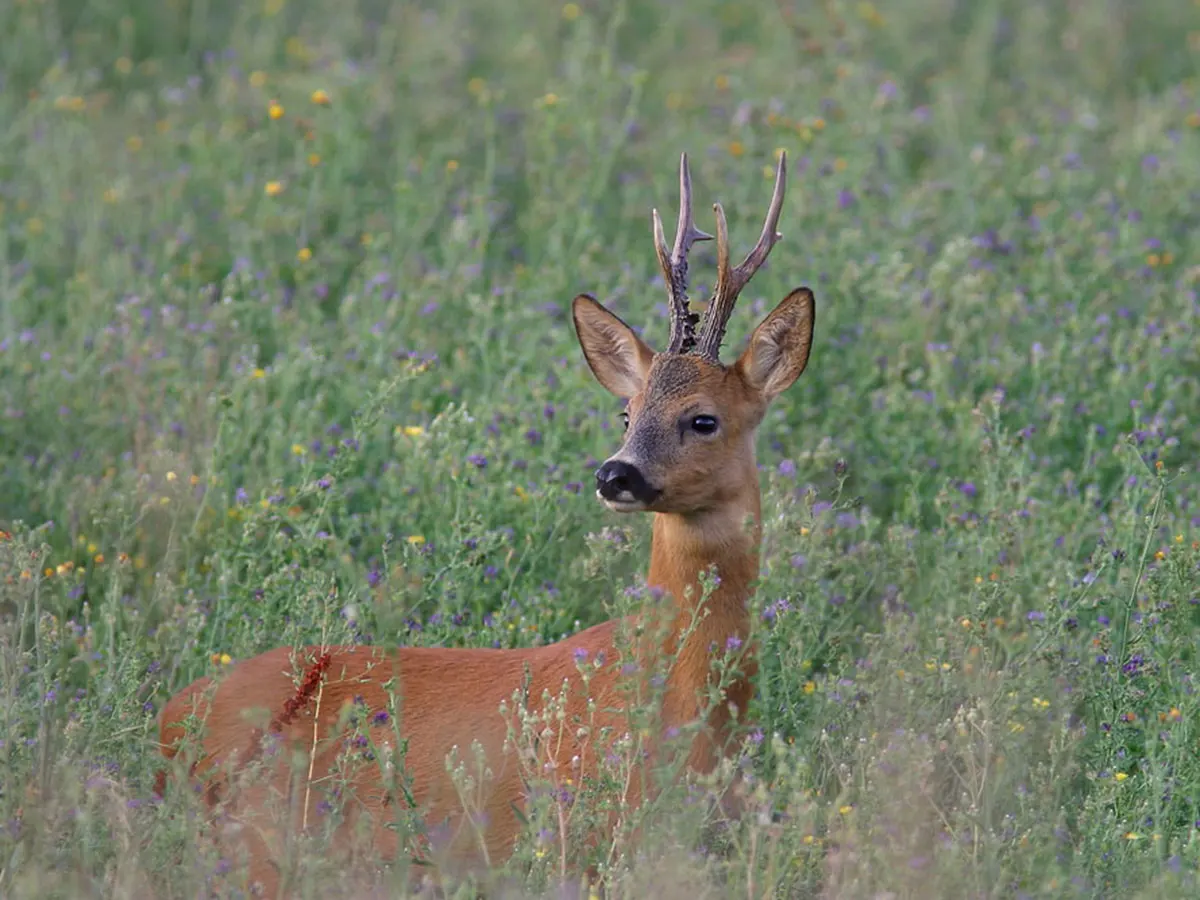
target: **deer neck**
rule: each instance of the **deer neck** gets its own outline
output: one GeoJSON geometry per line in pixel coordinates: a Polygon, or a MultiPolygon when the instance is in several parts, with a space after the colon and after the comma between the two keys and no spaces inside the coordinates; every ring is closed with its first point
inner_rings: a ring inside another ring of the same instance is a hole
{"type": "Polygon", "coordinates": [[[740,503],[694,515],[656,513],[653,520],[651,562],[647,584],[666,592],[679,612],[693,616],[704,607],[717,616],[746,615],[747,603],[757,571],[760,533],[760,503],[756,490],[752,497],[740,503]],[[701,584],[701,575],[714,569],[716,576],[706,599],[701,584]]]}
{"type": "Polygon", "coordinates": [[[691,695],[709,680],[714,653],[735,649],[747,638],[750,627],[749,601],[758,572],[761,525],[761,504],[755,467],[751,466],[750,488],[741,492],[736,501],[699,514],[687,515],[660,513],[654,515],[649,586],[666,592],[672,605],[673,623],[662,648],[669,658],[678,652],[667,683],[668,693],[687,694],[676,698],[686,707],[692,704],[691,695]],[[706,595],[701,583],[701,573],[716,571],[706,595]]]}

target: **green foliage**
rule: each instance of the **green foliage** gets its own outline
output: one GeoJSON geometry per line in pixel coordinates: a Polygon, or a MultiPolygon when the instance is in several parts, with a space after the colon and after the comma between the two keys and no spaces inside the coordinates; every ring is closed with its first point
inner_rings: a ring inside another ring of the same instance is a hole
{"type": "MultiPolygon", "coordinates": [[[[689,150],[699,210],[719,198],[739,246],[757,234],[778,147],[792,163],[780,244],[734,314],[729,349],[791,288],[808,283],[818,298],[816,342],[809,371],[773,407],[759,434],[764,494],[763,577],[754,601],[762,656],[740,784],[752,814],[727,824],[693,797],[668,796],[644,809],[638,847],[592,847],[613,896],[1194,896],[1200,855],[1200,758],[1196,751],[1200,506],[1200,267],[1200,5],[1182,2],[785,2],[451,3],[18,0],[0,8],[0,767],[0,895],[15,897],[193,895],[225,870],[181,798],[152,803],[157,709],[181,685],[274,645],[303,641],[517,647],[549,643],[622,610],[648,556],[648,522],[609,514],[591,497],[591,471],[618,444],[617,408],[585,370],[566,309],[585,290],[661,344],[666,310],[650,241],[650,206],[674,213],[677,154],[689,150]]],[[[555,839],[556,794],[545,795],[505,876],[532,894],[553,887],[562,841],[582,860],[590,821],[582,813],[555,839]]],[[[711,290],[716,256],[706,243],[693,251],[694,294],[711,290]]],[[[313,896],[349,884],[314,860],[313,896]]]]}

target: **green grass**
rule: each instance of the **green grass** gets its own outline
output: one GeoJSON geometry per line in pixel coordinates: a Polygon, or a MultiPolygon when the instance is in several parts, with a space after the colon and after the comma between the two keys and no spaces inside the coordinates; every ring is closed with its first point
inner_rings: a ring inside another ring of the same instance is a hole
{"type": "MultiPolygon", "coordinates": [[[[644,852],[608,869],[610,896],[897,897],[1195,897],[1200,856],[1200,551],[1200,5],[1194,2],[785,2],[464,3],[17,0],[0,8],[0,732],[0,896],[194,896],[222,870],[185,798],[152,803],[157,711],[173,690],[233,659],[302,639],[515,647],[550,642],[609,616],[647,563],[649,521],[608,514],[591,494],[591,470],[619,443],[618,407],[587,373],[566,310],[575,293],[590,291],[661,346],[667,329],[649,226],[652,205],[674,217],[678,153],[690,151],[700,227],[719,198],[739,247],[757,235],[777,147],[793,163],[780,243],[734,313],[731,347],[794,285],[817,292],[817,335],[808,372],[776,402],[759,435],[766,521],[762,580],[754,602],[764,652],[744,767],[761,810],[718,834],[667,799],[650,809],[644,852]]],[[[531,896],[553,882],[535,823],[505,875],[531,896]]],[[[716,258],[707,243],[693,253],[696,288],[711,288],[716,258]]],[[[339,879],[314,857],[311,896],[330,896],[339,879]]]]}

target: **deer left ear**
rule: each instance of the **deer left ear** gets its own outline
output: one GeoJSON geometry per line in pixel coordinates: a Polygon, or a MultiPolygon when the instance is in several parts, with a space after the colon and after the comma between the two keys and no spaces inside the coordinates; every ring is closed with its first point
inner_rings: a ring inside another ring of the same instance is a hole
{"type": "Polygon", "coordinates": [[[793,383],[806,368],[812,344],[815,313],[815,297],[810,289],[802,287],[790,293],[755,329],[745,350],[735,364],[744,381],[769,402],[793,383]]]}
{"type": "Polygon", "coordinates": [[[643,342],[624,321],[609,311],[589,295],[581,294],[573,300],[572,310],[578,338],[586,360],[593,373],[602,386],[618,397],[627,400],[642,392],[655,352],[643,342]]]}

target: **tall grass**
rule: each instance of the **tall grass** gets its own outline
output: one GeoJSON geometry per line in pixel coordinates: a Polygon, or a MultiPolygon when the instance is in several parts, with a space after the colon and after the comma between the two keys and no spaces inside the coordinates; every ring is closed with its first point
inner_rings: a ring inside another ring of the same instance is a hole
{"type": "MultiPolygon", "coordinates": [[[[778,147],[793,161],[780,245],[748,291],[729,331],[731,347],[792,286],[810,284],[818,295],[817,337],[808,373],[776,403],[758,438],[766,509],[762,577],[754,602],[763,656],[741,770],[751,814],[726,824],[669,797],[647,811],[641,846],[612,854],[604,874],[609,897],[1195,897],[1200,851],[1197,661],[1200,541],[1200,5],[1183,1],[743,3],[735,0],[451,3],[19,0],[0,7],[0,895],[17,898],[231,896],[237,870],[214,849],[188,797],[152,800],[157,709],[183,683],[280,643],[321,640],[514,648],[549,642],[614,614],[647,563],[648,522],[609,514],[592,498],[591,471],[619,443],[618,410],[586,372],[565,311],[573,294],[588,290],[661,344],[667,321],[648,228],[650,206],[673,210],[678,152],[690,151],[699,206],[721,199],[737,244],[756,234],[778,147]]],[[[495,883],[534,896],[557,882],[537,821],[495,883]]],[[[334,871],[313,851],[306,887],[313,897],[345,893],[375,873],[334,871]]],[[[711,288],[716,257],[699,244],[692,263],[701,296],[711,288]]]]}

